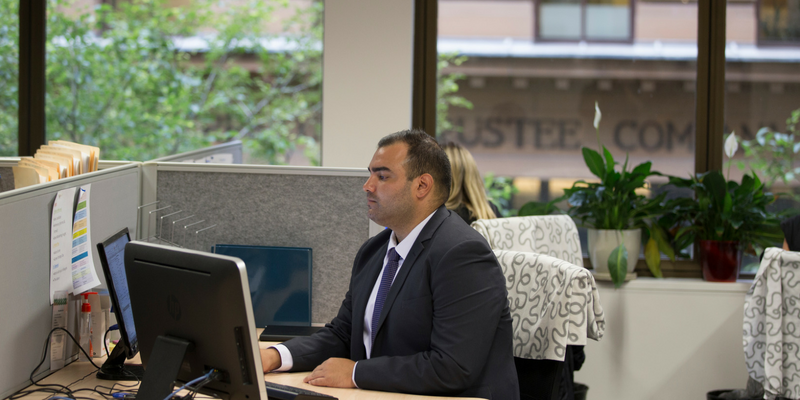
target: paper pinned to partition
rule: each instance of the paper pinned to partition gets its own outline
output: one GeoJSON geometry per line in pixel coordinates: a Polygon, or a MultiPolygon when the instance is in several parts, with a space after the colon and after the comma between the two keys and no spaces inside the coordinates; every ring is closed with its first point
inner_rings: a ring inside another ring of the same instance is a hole
{"type": "Polygon", "coordinates": [[[67,293],[72,293],[73,286],[71,277],[72,255],[72,222],[75,194],[76,188],[68,188],[58,192],[54,201],[51,219],[50,262],[50,303],[53,304],[55,293],[59,291],[63,291],[67,293]]]}
{"type": "Polygon", "coordinates": [[[90,231],[90,194],[91,184],[80,187],[78,202],[75,214],[72,232],[72,281],[73,293],[79,294],[95,287],[100,284],[93,262],[90,231]]]}

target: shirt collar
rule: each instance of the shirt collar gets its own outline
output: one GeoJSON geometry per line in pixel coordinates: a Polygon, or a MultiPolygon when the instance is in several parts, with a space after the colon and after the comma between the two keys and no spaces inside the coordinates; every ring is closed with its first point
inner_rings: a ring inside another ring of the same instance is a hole
{"type": "Polygon", "coordinates": [[[400,244],[397,244],[397,240],[395,232],[392,232],[387,250],[387,254],[390,249],[395,248],[395,250],[401,258],[405,260],[413,245],[416,241],[421,231],[426,225],[433,215],[435,214],[436,210],[435,210],[415,227],[400,244]]]}

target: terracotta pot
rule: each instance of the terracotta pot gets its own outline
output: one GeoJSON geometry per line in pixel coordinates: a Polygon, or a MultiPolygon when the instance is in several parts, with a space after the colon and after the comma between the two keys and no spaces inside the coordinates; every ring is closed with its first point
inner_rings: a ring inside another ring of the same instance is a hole
{"type": "Polygon", "coordinates": [[[704,280],[714,282],[735,282],[737,278],[739,269],[741,264],[742,255],[738,241],[727,241],[699,240],[702,269],[704,280]]]}

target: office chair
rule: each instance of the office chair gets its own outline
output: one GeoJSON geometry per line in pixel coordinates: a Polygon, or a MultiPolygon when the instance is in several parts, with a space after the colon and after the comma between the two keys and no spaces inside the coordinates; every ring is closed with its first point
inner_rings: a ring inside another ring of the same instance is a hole
{"type": "Polygon", "coordinates": [[[800,252],[792,252],[773,247],[766,249],[757,274],[745,298],[743,330],[745,361],[749,376],[764,386],[765,398],[773,399],[778,396],[794,399],[800,398],[800,252]]]}
{"type": "Polygon", "coordinates": [[[537,400],[559,399],[564,363],[571,360],[570,347],[574,345],[584,346],[589,338],[598,340],[603,336],[605,320],[594,278],[588,270],[563,260],[543,254],[505,250],[494,250],[495,254],[501,266],[506,279],[512,323],[514,354],[522,399],[537,400]]]}
{"type": "Polygon", "coordinates": [[[579,267],[583,267],[583,257],[577,228],[573,220],[567,215],[548,215],[544,216],[533,216],[490,219],[481,219],[473,222],[471,226],[479,232],[495,250],[507,250],[531,252],[547,255],[567,261],[579,267]]]}

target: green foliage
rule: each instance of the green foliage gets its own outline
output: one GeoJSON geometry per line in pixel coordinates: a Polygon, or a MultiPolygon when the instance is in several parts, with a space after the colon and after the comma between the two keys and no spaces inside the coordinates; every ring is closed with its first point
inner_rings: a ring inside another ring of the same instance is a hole
{"type": "Polygon", "coordinates": [[[519,216],[532,216],[541,215],[560,214],[561,210],[552,202],[545,203],[532,201],[523,205],[520,209],[518,213],[519,216]]]}
{"type": "Polygon", "coordinates": [[[255,157],[274,164],[286,163],[288,155],[301,144],[311,150],[313,164],[317,161],[318,153],[315,139],[319,129],[321,68],[322,2],[313,2],[309,9],[298,10],[286,28],[301,28],[303,35],[268,35],[263,28],[277,9],[288,7],[287,2],[262,0],[240,5],[227,5],[220,11],[212,0],[200,0],[179,8],[168,7],[163,0],[136,0],[120,3],[115,7],[104,4],[76,17],[62,12],[73,4],[69,1],[50,0],[48,16],[46,124],[48,139],[62,139],[99,146],[104,159],[145,160],[240,138],[255,157]],[[201,40],[200,50],[189,52],[178,47],[175,42],[190,36],[201,40]],[[284,44],[285,51],[270,50],[270,43],[284,44]],[[245,70],[245,64],[255,66],[245,70]]]}
{"type": "MultiPolygon", "coordinates": [[[[575,181],[571,188],[565,189],[564,195],[547,203],[531,202],[524,205],[520,211],[520,215],[544,215],[553,213],[558,210],[555,205],[566,199],[571,207],[566,212],[582,226],[595,229],[618,230],[642,229],[645,237],[645,260],[654,276],[661,277],[660,262],[661,250],[673,260],[674,255],[663,231],[655,222],[664,211],[662,205],[667,193],[660,194],[651,200],[636,191],[645,188],[647,178],[661,174],[656,171],[651,171],[651,162],[642,163],[628,170],[628,156],[618,170],[618,163],[610,152],[599,140],[599,124],[602,116],[596,103],[595,125],[599,147],[602,151],[603,155],[587,147],[582,147],[582,154],[586,165],[590,172],[599,178],[599,182],[575,181]]],[[[619,287],[624,280],[627,271],[621,272],[620,255],[625,254],[624,265],[626,269],[628,251],[622,243],[610,256],[608,266],[615,286],[619,287]]]]}
{"type": "Polygon", "coordinates": [[[645,178],[661,174],[650,170],[651,162],[642,163],[629,171],[627,167],[627,159],[618,172],[615,168],[618,164],[608,150],[603,146],[605,160],[594,150],[583,147],[584,160],[592,173],[600,178],[600,182],[588,182],[581,180],[574,183],[572,187],[565,190],[564,196],[570,203],[569,214],[584,226],[596,229],[610,229],[619,230],[645,228],[648,220],[659,215],[661,211],[660,204],[667,194],[662,194],[653,199],[649,199],[635,191],[645,187],[645,178]]]}
{"type": "Polygon", "coordinates": [[[670,184],[680,188],[690,188],[694,193],[694,198],[679,198],[668,201],[666,205],[668,211],[658,223],[662,226],[670,227],[673,234],[672,242],[675,249],[681,251],[698,240],[739,241],[746,245],[753,245],[757,252],[766,247],[781,243],[783,236],[777,216],[767,211],[767,206],[775,200],[775,195],[765,191],[765,186],[755,174],[746,174],[740,184],[734,181],[727,181],[720,171],[711,171],[688,178],[670,177],[670,184]]]}
{"type": "Polygon", "coordinates": [[[0,156],[17,156],[18,118],[18,98],[19,46],[18,42],[19,34],[19,23],[18,19],[19,7],[19,0],[0,0],[0,26],[0,156]]]}
{"type": "Polygon", "coordinates": [[[458,66],[462,64],[467,60],[467,56],[460,56],[456,54],[439,54],[437,64],[437,94],[436,113],[437,117],[436,126],[436,136],[446,131],[457,130],[462,127],[455,127],[448,118],[448,111],[451,106],[472,109],[473,105],[470,101],[461,96],[456,95],[459,89],[458,81],[463,80],[466,75],[459,73],[443,73],[443,70],[450,66],[458,66]]]}
{"type": "MultiPolygon", "coordinates": [[[[766,187],[772,188],[775,183],[780,183],[787,187],[800,183],[800,167],[795,162],[800,159],[800,141],[798,137],[798,123],[800,119],[800,108],[793,111],[787,121],[787,133],[774,132],[765,126],[758,131],[754,140],[746,141],[741,141],[748,162],[736,161],[737,167],[742,170],[751,169],[758,172],[766,187]]],[[[789,195],[796,201],[800,201],[800,195],[792,193],[789,195]]]]}
{"type": "Polygon", "coordinates": [[[484,185],[486,189],[488,199],[496,205],[501,213],[502,217],[508,217],[516,215],[518,211],[511,208],[511,197],[519,191],[513,184],[513,178],[507,177],[497,177],[492,173],[487,173],[484,177],[484,185]]]}

